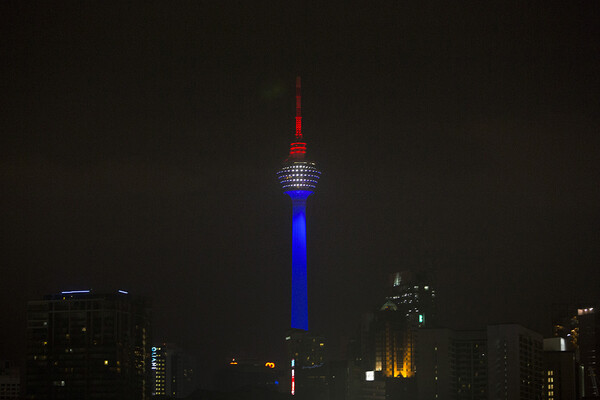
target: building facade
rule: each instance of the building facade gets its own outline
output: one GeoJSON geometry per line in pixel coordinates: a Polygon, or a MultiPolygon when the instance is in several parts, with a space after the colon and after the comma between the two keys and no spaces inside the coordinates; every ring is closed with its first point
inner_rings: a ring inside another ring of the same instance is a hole
{"type": "Polygon", "coordinates": [[[542,398],[543,388],[543,337],[539,334],[516,324],[509,325],[490,325],[487,329],[488,375],[489,400],[509,400],[513,399],[534,400],[542,398]]]}
{"type": "Polygon", "coordinates": [[[41,300],[29,301],[27,308],[27,335],[26,390],[28,399],[99,399],[146,400],[151,398],[150,351],[151,335],[150,311],[146,300],[134,297],[122,290],[112,293],[94,293],[88,290],[63,292],[59,294],[46,296],[41,300]]]}
{"type": "Polygon", "coordinates": [[[364,342],[363,346],[365,357],[366,368],[382,374],[386,378],[410,378],[414,376],[417,370],[416,355],[418,347],[418,337],[420,328],[432,326],[435,320],[435,291],[423,275],[414,274],[408,271],[391,274],[385,303],[373,314],[363,319],[367,326],[363,326],[361,335],[364,342]]]}
{"type": "Polygon", "coordinates": [[[19,368],[13,363],[6,360],[0,360],[0,400],[6,400],[21,399],[20,373],[19,368]]]}
{"type": "Polygon", "coordinates": [[[326,364],[326,346],[324,337],[316,334],[297,329],[290,329],[286,337],[286,343],[290,370],[286,382],[289,382],[290,393],[301,396],[299,398],[316,399],[327,398],[328,388],[328,374],[329,368],[326,364]]]}
{"type": "Polygon", "coordinates": [[[419,350],[417,360],[419,367],[417,379],[419,399],[479,400],[488,400],[487,345],[486,331],[455,331],[448,329],[422,329],[419,333],[419,350]]]}
{"type": "Polygon", "coordinates": [[[417,360],[419,367],[417,375],[418,399],[481,400],[534,400],[542,398],[544,385],[543,375],[542,336],[519,325],[489,325],[486,330],[476,331],[455,331],[448,329],[424,329],[419,332],[419,350],[417,360]]]}
{"type": "Polygon", "coordinates": [[[163,343],[152,347],[151,360],[151,365],[153,381],[153,388],[152,392],[153,396],[167,396],[173,398],[184,398],[191,394],[195,388],[195,370],[194,361],[192,357],[184,353],[177,345],[170,343],[163,343]]]}
{"type": "Polygon", "coordinates": [[[553,318],[553,324],[554,336],[565,339],[567,350],[573,351],[577,365],[578,377],[578,396],[584,399],[600,399],[600,384],[598,360],[600,351],[600,308],[596,303],[586,303],[582,304],[558,304],[553,306],[554,313],[553,318]]]}
{"type": "Polygon", "coordinates": [[[543,376],[544,384],[544,399],[551,400],[574,400],[578,398],[577,381],[578,370],[574,352],[566,350],[566,344],[565,339],[557,337],[545,339],[543,344],[544,348],[543,356],[544,368],[543,376]]]}

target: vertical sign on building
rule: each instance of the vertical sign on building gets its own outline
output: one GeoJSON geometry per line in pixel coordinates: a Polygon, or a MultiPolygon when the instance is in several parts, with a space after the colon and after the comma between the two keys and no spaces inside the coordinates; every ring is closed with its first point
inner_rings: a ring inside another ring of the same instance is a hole
{"type": "Polygon", "coordinates": [[[292,358],[291,363],[291,395],[295,395],[295,359],[292,358]]]}

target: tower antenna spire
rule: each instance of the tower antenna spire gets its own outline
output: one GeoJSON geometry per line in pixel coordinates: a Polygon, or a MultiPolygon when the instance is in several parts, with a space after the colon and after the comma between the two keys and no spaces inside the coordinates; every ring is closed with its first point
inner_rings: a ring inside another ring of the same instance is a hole
{"type": "Polygon", "coordinates": [[[290,153],[287,160],[299,160],[304,159],[306,151],[306,144],[303,140],[302,129],[301,102],[301,80],[300,76],[296,76],[296,101],[295,134],[295,138],[294,142],[290,146],[290,153]]]}
{"type": "Polygon", "coordinates": [[[302,135],[301,108],[301,77],[297,75],[296,80],[296,131],[295,133],[296,141],[302,141],[303,137],[302,135]]]}

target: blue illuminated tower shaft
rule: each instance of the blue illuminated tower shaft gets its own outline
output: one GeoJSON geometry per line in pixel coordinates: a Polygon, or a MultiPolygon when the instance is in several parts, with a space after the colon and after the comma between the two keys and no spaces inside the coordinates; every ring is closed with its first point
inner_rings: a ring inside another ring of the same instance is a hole
{"type": "Polygon", "coordinates": [[[294,191],[286,191],[292,200],[292,208],[293,212],[292,221],[292,294],[291,317],[291,327],[297,329],[308,330],[308,313],[307,290],[307,256],[306,233],[306,201],[313,191],[301,190],[294,191]]]}

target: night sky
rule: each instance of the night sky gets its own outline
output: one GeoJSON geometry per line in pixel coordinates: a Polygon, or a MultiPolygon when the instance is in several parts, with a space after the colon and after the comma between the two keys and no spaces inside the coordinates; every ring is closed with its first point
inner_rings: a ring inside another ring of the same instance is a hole
{"type": "Polygon", "coordinates": [[[344,2],[233,1],[153,2],[0,2],[1,99],[0,120],[0,358],[20,360],[24,355],[25,309],[27,300],[69,289],[126,290],[153,298],[154,340],[175,342],[198,357],[206,375],[233,356],[281,360],[290,316],[291,202],[280,190],[275,173],[288,152],[294,131],[294,76],[302,75],[303,130],[310,155],[323,169],[319,190],[308,201],[309,304],[311,329],[326,335],[334,348],[340,335],[353,335],[362,314],[381,304],[388,274],[400,270],[429,271],[438,293],[440,324],[453,328],[482,328],[489,323],[520,323],[549,336],[551,303],[600,300],[600,1],[542,2],[416,2],[384,1],[344,2]]]}

